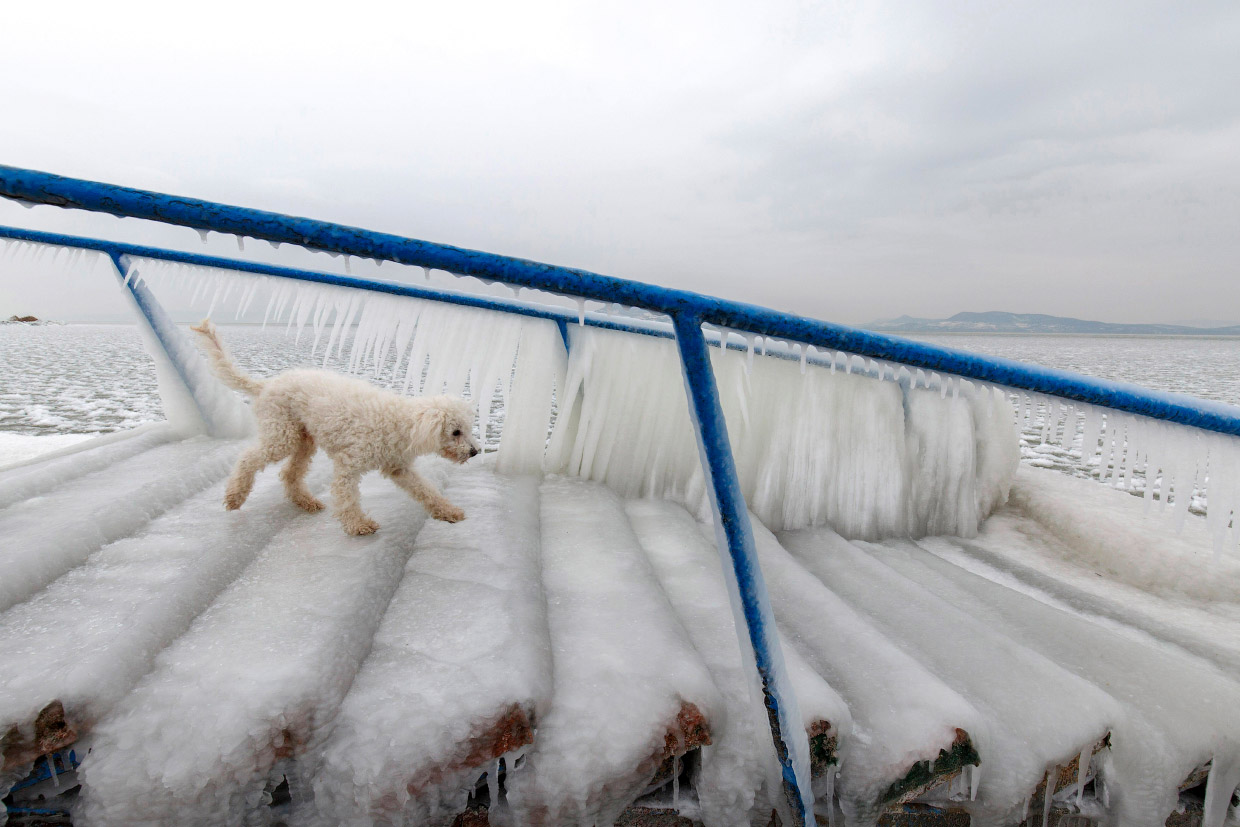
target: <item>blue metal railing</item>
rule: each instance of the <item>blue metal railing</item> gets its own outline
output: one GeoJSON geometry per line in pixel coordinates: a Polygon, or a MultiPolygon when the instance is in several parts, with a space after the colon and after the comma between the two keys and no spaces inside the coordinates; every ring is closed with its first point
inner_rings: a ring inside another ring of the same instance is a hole
{"type": "MultiPolygon", "coordinates": [[[[867,332],[763,308],[562,267],[452,247],[330,223],[0,166],[0,196],[31,202],[103,212],[296,245],[317,250],[443,270],[487,280],[609,303],[620,303],[667,315],[672,325],[587,318],[585,324],[676,339],[721,547],[739,599],[738,629],[744,629],[753,648],[793,821],[801,825],[812,822],[812,799],[809,787],[808,749],[788,681],[728,437],[707,349],[711,343],[703,332],[704,324],[890,361],[1003,386],[1056,396],[1226,434],[1240,435],[1240,408],[1222,404],[867,332]]],[[[451,292],[112,242],[0,227],[0,237],[96,250],[106,253],[119,265],[121,256],[149,258],[449,302],[551,319],[563,328],[579,319],[568,311],[451,292]]]]}

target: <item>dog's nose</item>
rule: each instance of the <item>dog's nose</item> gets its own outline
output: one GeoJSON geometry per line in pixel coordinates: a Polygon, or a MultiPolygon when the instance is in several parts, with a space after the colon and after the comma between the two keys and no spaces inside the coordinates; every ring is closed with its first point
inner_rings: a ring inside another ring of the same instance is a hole
{"type": "Polygon", "coordinates": [[[479,450],[475,448],[471,448],[470,452],[470,456],[471,458],[477,455],[479,450]]]}

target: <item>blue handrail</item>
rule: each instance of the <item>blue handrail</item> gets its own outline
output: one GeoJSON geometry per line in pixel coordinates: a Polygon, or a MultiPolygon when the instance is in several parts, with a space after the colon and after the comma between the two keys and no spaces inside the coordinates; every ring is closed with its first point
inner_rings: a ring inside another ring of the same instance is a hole
{"type": "Polygon", "coordinates": [[[0,196],[36,204],[48,204],[234,234],[359,257],[393,261],[609,303],[615,302],[675,316],[686,312],[705,323],[901,363],[906,365],[1091,404],[1240,437],[1240,407],[1071,373],[865,331],[743,303],[601,275],[585,271],[433,243],[316,220],[111,185],[0,165],[0,196]]]}

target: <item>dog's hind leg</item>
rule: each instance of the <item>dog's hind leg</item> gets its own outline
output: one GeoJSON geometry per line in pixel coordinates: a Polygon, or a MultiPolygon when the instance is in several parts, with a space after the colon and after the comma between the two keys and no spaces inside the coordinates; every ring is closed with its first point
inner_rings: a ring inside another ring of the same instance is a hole
{"type": "Polygon", "coordinates": [[[277,462],[292,453],[295,446],[284,442],[273,443],[264,441],[246,450],[239,459],[226,485],[224,503],[228,510],[239,509],[248,497],[252,489],[255,477],[266,465],[277,462]]]}
{"type": "Polygon", "coordinates": [[[303,427],[300,439],[290,458],[282,470],[280,476],[284,484],[286,493],[291,502],[309,512],[318,512],[324,508],[324,504],[312,495],[305,486],[304,479],[316,449],[313,439],[303,427]]]}
{"type": "Polygon", "coordinates": [[[458,522],[465,519],[465,512],[449,501],[418,473],[412,469],[400,468],[385,468],[382,473],[389,478],[412,497],[422,503],[433,518],[450,523],[458,522]]]}
{"type": "Polygon", "coordinates": [[[373,533],[379,528],[378,523],[366,516],[360,506],[359,482],[362,472],[351,470],[343,470],[337,462],[331,490],[333,499],[333,512],[347,533],[354,535],[365,535],[373,533]]]}

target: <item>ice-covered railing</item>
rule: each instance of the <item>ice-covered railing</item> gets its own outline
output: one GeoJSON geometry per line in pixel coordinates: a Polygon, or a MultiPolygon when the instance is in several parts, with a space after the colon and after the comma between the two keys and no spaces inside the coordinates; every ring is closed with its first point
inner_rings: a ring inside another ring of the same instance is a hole
{"type": "MultiPolygon", "coordinates": [[[[223,233],[304,247],[314,251],[432,269],[507,285],[515,291],[510,300],[95,240],[0,228],[0,238],[99,252],[112,263],[156,332],[170,326],[146,285],[163,280],[192,282],[198,301],[234,301],[242,312],[269,279],[268,312],[339,352],[353,330],[349,362],[413,389],[468,388],[485,399],[494,379],[505,413],[499,460],[506,461],[508,433],[523,432],[516,471],[541,466],[605,480],[627,493],[661,494],[712,506],[738,615],[753,647],[795,824],[804,822],[811,808],[804,743],[757,561],[747,507],[777,527],[829,523],[857,537],[949,531],[967,535],[1005,492],[1014,460],[1002,437],[1012,435],[1007,393],[1040,403],[1021,406],[1026,428],[1036,415],[1047,440],[1070,444],[1080,434],[1082,455],[1099,454],[1116,481],[1139,471],[1152,481],[1161,470],[1160,499],[1186,511],[1189,490],[1209,477],[1211,527],[1220,546],[1237,541],[1232,524],[1236,490],[1240,411],[1228,406],[904,340],[702,295],[354,228],[0,166],[0,195],[24,201],[91,210],[223,233]],[[422,300],[461,305],[458,319],[439,325],[408,303],[422,300]],[[518,301],[521,287],[570,298],[568,309],[518,301]],[[584,312],[586,300],[640,310],[637,314],[584,312]],[[230,289],[221,270],[259,279],[230,289]],[[557,408],[551,440],[543,446],[554,393],[557,408]],[[514,329],[495,321],[503,314],[525,317],[514,329]],[[677,391],[678,377],[689,400],[687,411],[677,391]],[[513,421],[536,409],[520,427],[513,421]]],[[[193,390],[197,379],[182,366],[179,371],[203,417],[212,411],[193,390]]]]}

